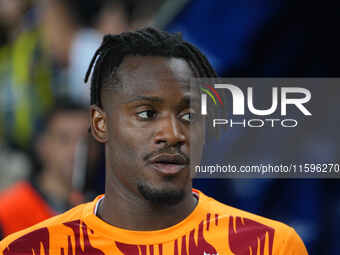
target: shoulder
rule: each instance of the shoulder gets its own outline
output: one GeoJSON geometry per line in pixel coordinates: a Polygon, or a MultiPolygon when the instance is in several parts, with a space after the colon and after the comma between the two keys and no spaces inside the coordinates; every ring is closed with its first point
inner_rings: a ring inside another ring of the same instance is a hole
{"type": "Polygon", "coordinates": [[[203,196],[204,200],[203,199],[203,204],[207,211],[217,215],[219,219],[227,219],[231,221],[231,223],[237,226],[240,225],[253,225],[251,226],[259,225],[257,226],[264,225],[269,227],[267,228],[273,228],[281,232],[291,232],[291,227],[281,222],[274,220],[258,215],[236,208],[220,202],[212,198],[207,196],[200,192],[200,196],[203,196]]]}
{"type": "Polygon", "coordinates": [[[227,227],[230,246],[244,244],[248,241],[252,244],[252,240],[256,240],[259,238],[268,241],[269,246],[272,246],[272,250],[284,250],[286,254],[299,254],[303,255],[308,254],[302,240],[293,228],[281,222],[264,217],[242,210],[230,206],[217,201],[212,198],[207,196],[200,192],[200,196],[202,196],[204,207],[207,213],[209,212],[210,216],[215,217],[227,227]]]}
{"type": "Polygon", "coordinates": [[[44,244],[48,244],[49,240],[50,233],[58,231],[59,227],[70,222],[80,220],[84,217],[90,208],[92,208],[93,202],[82,204],[69,210],[62,214],[55,216],[23,230],[10,235],[3,239],[0,243],[0,253],[2,252],[5,254],[13,254],[10,252],[6,253],[4,249],[11,250],[17,250],[18,247],[35,247],[36,244],[38,249],[41,242],[45,248],[44,244]]]}

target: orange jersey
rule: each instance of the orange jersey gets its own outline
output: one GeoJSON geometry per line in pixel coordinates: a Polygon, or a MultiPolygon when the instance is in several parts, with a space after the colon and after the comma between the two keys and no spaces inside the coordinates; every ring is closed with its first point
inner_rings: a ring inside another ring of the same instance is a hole
{"type": "Polygon", "coordinates": [[[220,203],[197,190],[192,190],[199,198],[197,206],[190,215],[176,225],[165,229],[153,231],[133,231],[123,229],[107,224],[95,215],[96,204],[102,196],[98,197],[92,202],[75,207],[65,213],[49,219],[34,226],[9,236],[0,242],[0,252],[4,255],[204,255],[208,254],[233,255],[301,255],[308,254],[302,241],[292,228],[282,223],[258,216],[220,203]]]}

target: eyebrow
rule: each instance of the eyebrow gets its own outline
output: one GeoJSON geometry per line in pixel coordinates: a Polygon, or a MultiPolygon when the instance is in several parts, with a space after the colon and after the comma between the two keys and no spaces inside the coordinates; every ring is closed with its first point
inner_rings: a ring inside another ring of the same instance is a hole
{"type": "MultiPolygon", "coordinates": [[[[128,102],[124,102],[127,104],[140,101],[148,101],[154,103],[163,103],[165,100],[159,97],[153,96],[136,96],[126,101],[128,102]]],[[[183,107],[194,104],[200,104],[200,98],[196,96],[184,95],[184,96],[180,102],[179,101],[178,107],[183,107]]]]}
{"type": "Polygon", "coordinates": [[[152,96],[137,96],[135,97],[134,97],[130,99],[126,102],[124,103],[130,103],[138,101],[149,101],[155,103],[161,103],[165,101],[161,98],[152,96]]]}

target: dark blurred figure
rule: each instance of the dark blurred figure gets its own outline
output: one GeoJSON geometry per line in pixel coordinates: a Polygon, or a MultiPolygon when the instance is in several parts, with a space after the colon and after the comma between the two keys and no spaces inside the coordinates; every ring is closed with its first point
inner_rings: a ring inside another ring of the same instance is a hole
{"type": "Polygon", "coordinates": [[[1,33],[0,58],[0,133],[11,146],[30,153],[33,132],[45,114],[53,107],[56,97],[65,96],[70,97],[74,100],[85,105],[89,105],[89,88],[84,90],[83,78],[89,61],[100,44],[103,35],[108,33],[115,34],[130,30],[130,28],[144,26],[150,22],[152,16],[159,7],[163,0],[138,2],[134,0],[101,0],[97,1],[87,0],[21,0],[0,0],[0,29],[1,33]]]}
{"type": "Polygon", "coordinates": [[[0,46],[6,45],[11,42],[17,37],[19,33],[23,31],[25,24],[23,21],[24,15],[31,6],[32,1],[28,0],[0,0],[0,46]]]}
{"type": "Polygon", "coordinates": [[[29,157],[25,154],[19,151],[15,150],[11,148],[6,144],[2,140],[0,136],[0,193],[4,189],[8,188],[9,186],[18,181],[27,179],[31,173],[32,163],[29,157]]]}
{"type": "MultiPolygon", "coordinates": [[[[14,84],[14,79],[12,80],[9,74],[18,71],[17,81],[23,81],[26,74],[24,67],[27,55],[25,49],[29,48],[32,44],[24,46],[25,42],[33,42],[31,36],[26,36],[25,32],[32,24],[31,14],[30,11],[33,5],[33,1],[27,0],[0,0],[0,167],[0,191],[6,188],[18,180],[26,179],[30,173],[31,169],[31,162],[29,157],[20,151],[8,145],[9,140],[7,135],[12,132],[18,134],[17,138],[21,139],[20,127],[19,125],[14,126],[13,123],[20,123],[19,119],[27,113],[27,108],[23,107],[18,111],[18,115],[12,115],[12,103],[19,98],[13,95],[19,95],[18,86],[11,91],[11,84],[14,84]],[[22,51],[22,57],[17,54],[14,57],[13,50],[16,47],[22,51]],[[17,59],[12,61],[10,59],[17,59]]],[[[21,127],[24,131],[27,126],[23,125],[21,127]]],[[[23,106],[27,101],[23,100],[23,106]]],[[[43,98],[41,101],[46,102],[43,98]]]]}
{"type": "Polygon", "coordinates": [[[86,143],[88,135],[88,113],[86,108],[72,102],[63,100],[59,102],[55,108],[48,115],[43,127],[36,136],[36,141],[35,145],[37,157],[40,165],[40,170],[33,175],[30,182],[26,181],[20,182],[12,186],[0,194],[0,227],[4,236],[32,225],[56,214],[64,211],[77,204],[85,201],[85,197],[81,192],[84,185],[86,176],[87,148],[86,143]]]}
{"type": "MultiPolygon", "coordinates": [[[[118,34],[129,30],[129,25],[131,18],[131,13],[133,6],[129,1],[115,0],[87,1],[74,0],[70,1],[60,1],[66,9],[69,16],[73,19],[73,23],[77,25],[77,27],[72,36],[72,41],[69,49],[67,63],[68,93],[73,99],[88,106],[90,102],[90,92],[89,88],[85,89],[83,80],[87,69],[87,63],[89,63],[95,51],[100,46],[103,34],[118,34]]],[[[54,8],[51,7],[52,13],[54,13],[54,8]]],[[[58,36],[58,34],[53,34],[52,37],[58,36]]],[[[49,30],[51,34],[55,33],[49,30]]]]}
{"type": "Polygon", "coordinates": [[[127,29],[127,20],[123,6],[123,1],[82,1],[74,0],[18,1],[0,0],[0,27],[1,33],[0,60],[0,136],[13,147],[31,153],[32,135],[46,113],[53,107],[56,97],[64,96],[71,97],[80,102],[86,102],[87,94],[79,91],[79,87],[83,88],[83,77],[85,73],[83,62],[88,63],[90,57],[101,42],[101,34],[109,32],[118,33],[127,29]]]}
{"type": "Polygon", "coordinates": [[[33,131],[36,127],[38,119],[42,116],[50,109],[53,104],[53,95],[51,87],[51,82],[52,78],[49,58],[45,53],[43,44],[41,40],[35,5],[37,1],[22,0],[0,0],[0,28],[1,32],[0,59],[0,136],[3,136],[5,142],[9,144],[13,147],[28,151],[33,131]]]}

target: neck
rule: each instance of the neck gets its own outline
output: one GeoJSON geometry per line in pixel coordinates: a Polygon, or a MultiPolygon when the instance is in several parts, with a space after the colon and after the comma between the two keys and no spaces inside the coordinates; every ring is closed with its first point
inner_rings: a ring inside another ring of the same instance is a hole
{"type": "Polygon", "coordinates": [[[190,184],[185,191],[185,195],[182,201],[175,205],[155,205],[141,197],[129,192],[116,182],[112,183],[107,183],[105,196],[99,205],[97,214],[101,219],[114,226],[130,230],[147,231],[157,230],[167,228],[176,224],[185,219],[194,209],[197,203],[197,199],[193,196],[191,186],[190,184]]]}

